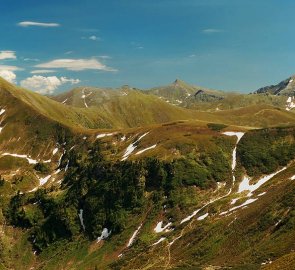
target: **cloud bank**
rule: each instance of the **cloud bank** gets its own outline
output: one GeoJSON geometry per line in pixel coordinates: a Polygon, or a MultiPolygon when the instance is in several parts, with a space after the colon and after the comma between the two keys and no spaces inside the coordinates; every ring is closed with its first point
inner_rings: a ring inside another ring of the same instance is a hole
{"type": "Polygon", "coordinates": [[[96,59],[94,58],[90,58],[92,59],[56,59],[48,62],[35,65],[35,67],[40,68],[49,69],[62,68],[73,71],[92,70],[113,71],[117,71],[117,70],[107,66],[96,59]]]}
{"type": "Polygon", "coordinates": [[[14,51],[0,51],[0,60],[12,59],[16,59],[16,55],[14,51]]]}
{"type": "Polygon", "coordinates": [[[69,83],[73,85],[82,82],[78,79],[74,79],[65,77],[61,77],[59,78],[55,76],[43,77],[45,76],[36,75],[31,76],[33,77],[29,77],[24,80],[21,81],[20,84],[22,87],[30,89],[35,91],[41,94],[52,94],[56,89],[62,85],[69,83]]]}
{"type": "Polygon", "coordinates": [[[0,77],[4,78],[6,80],[11,83],[16,83],[16,75],[13,71],[5,70],[0,70],[0,77]]]}

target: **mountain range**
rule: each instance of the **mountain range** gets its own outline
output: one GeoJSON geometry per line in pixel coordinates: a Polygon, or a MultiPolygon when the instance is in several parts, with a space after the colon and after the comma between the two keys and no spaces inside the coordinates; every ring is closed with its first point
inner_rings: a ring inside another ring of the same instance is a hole
{"type": "Polygon", "coordinates": [[[79,87],[55,96],[44,96],[29,90],[18,87],[0,78],[0,225],[0,269],[209,269],[295,269],[295,181],[295,123],[294,104],[295,77],[291,76],[277,85],[264,87],[249,94],[222,91],[191,85],[178,79],[170,85],[144,90],[125,85],[118,89],[87,87],[79,87]]]}

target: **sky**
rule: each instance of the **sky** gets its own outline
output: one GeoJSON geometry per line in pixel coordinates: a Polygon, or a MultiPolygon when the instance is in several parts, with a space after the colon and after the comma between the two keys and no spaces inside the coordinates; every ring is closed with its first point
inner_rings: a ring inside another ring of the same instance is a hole
{"type": "Polygon", "coordinates": [[[126,84],[143,89],[171,83],[177,78],[192,84],[220,90],[251,92],[262,86],[276,83],[287,78],[295,73],[295,33],[294,20],[295,0],[110,0],[25,0],[0,0],[1,15],[0,20],[1,29],[0,46],[0,76],[16,84],[43,94],[56,94],[77,86],[119,87],[126,84]]]}

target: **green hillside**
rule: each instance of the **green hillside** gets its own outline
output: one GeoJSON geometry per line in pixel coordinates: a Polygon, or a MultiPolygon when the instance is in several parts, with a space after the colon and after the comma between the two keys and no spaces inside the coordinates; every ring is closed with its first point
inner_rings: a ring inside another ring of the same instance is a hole
{"type": "MultiPolygon", "coordinates": [[[[228,94],[213,100],[199,100],[200,104],[222,102],[227,99],[227,104],[221,110],[206,109],[202,110],[185,108],[167,102],[153,94],[130,88],[116,89],[79,88],[52,99],[13,85],[0,79],[0,222],[2,230],[0,237],[0,269],[75,269],[79,270],[110,269],[290,269],[294,266],[294,202],[295,114],[281,107],[276,98],[266,95],[248,95],[228,94]]],[[[177,81],[178,87],[185,88],[185,83],[177,81]]],[[[216,96],[221,93],[208,90],[216,96]]]]}

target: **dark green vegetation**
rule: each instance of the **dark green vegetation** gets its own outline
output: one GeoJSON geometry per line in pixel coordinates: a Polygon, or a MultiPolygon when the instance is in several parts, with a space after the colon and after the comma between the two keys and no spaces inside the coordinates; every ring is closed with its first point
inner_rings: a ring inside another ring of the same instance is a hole
{"type": "Polygon", "coordinates": [[[295,234],[294,219],[294,180],[289,179],[295,175],[294,157],[295,153],[294,131],[295,117],[293,112],[286,111],[286,96],[276,96],[269,93],[247,95],[217,91],[189,85],[179,80],[168,86],[152,89],[146,92],[126,86],[116,89],[79,88],[51,99],[16,87],[0,79],[0,109],[6,109],[0,117],[0,176],[0,269],[81,269],[223,269],[294,269],[295,234]],[[245,173],[252,177],[251,186],[263,175],[276,172],[284,166],[288,168],[272,178],[249,197],[236,192],[245,173]],[[225,136],[224,131],[246,132],[237,146],[237,165],[232,176],[232,155],[237,140],[236,136],[225,136]],[[105,227],[111,232],[110,236],[98,242],[96,240],[103,232],[105,227]],[[132,149],[126,161],[120,161],[126,152],[132,149]],[[83,225],[80,220],[82,209],[83,225]],[[249,203],[245,208],[242,203],[249,203]]]}
{"type": "MultiPolygon", "coordinates": [[[[217,153],[204,153],[199,157],[193,155],[170,162],[163,162],[154,158],[149,158],[137,161],[114,162],[106,160],[102,154],[100,147],[100,143],[97,141],[90,145],[82,145],[73,149],[67,154],[62,157],[69,160],[68,170],[62,183],[61,192],[55,196],[48,190],[41,189],[31,194],[18,194],[11,198],[8,208],[4,210],[6,218],[13,226],[31,229],[31,236],[33,247],[40,252],[54,242],[63,239],[72,239],[81,232],[81,226],[77,214],[81,208],[84,214],[85,234],[91,241],[101,235],[103,228],[111,228],[113,234],[118,234],[124,230],[131,215],[140,214],[151,201],[155,208],[160,208],[164,195],[170,208],[184,206],[179,190],[188,188],[190,186],[197,186],[203,189],[216,188],[216,181],[225,181],[230,178],[230,163],[226,157],[228,153],[223,152],[221,147],[217,153]],[[150,193],[149,197],[144,196],[146,192],[150,193]]],[[[36,164],[35,169],[42,170],[47,169],[44,165],[36,164]]]]}
{"type": "Polygon", "coordinates": [[[277,128],[275,129],[253,130],[245,135],[240,144],[238,150],[238,154],[240,157],[242,165],[250,176],[255,176],[263,174],[269,174],[277,170],[281,166],[286,166],[289,162],[295,158],[295,128],[277,128]]]}

